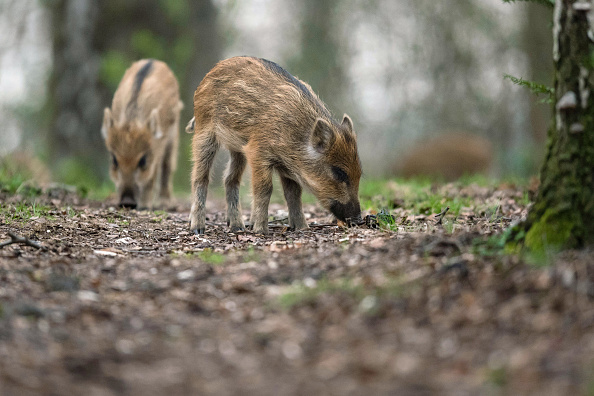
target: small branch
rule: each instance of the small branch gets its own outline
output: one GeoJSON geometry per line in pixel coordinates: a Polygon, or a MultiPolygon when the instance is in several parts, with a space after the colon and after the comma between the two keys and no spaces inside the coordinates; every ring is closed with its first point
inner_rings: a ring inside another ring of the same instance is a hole
{"type": "Polygon", "coordinates": [[[448,212],[450,208],[448,205],[443,211],[435,215],[436,218],[440,218],[439,219],[436,224],[442,224],[442,221],[447,212],[448,212]]]}
{"type": "Polygon", "coordinates": [[[327,228],[338,227],[337,224],[309,224],[310,229],[320,229],[327,228]]]}
{"type": "Polygon", "coordinates": [[[41,249],[43,248],[41,244],[28,238],[19,236],[11,232],[8,232],[8,236],[9,235],[11,239],[0,243],[0,249],[6,246],[17,243],[24,244],[33,247],[37,249],[41,249]]]}

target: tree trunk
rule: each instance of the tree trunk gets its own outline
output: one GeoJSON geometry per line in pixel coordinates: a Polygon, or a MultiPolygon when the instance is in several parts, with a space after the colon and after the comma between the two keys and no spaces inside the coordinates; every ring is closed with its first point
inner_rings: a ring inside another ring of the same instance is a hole
{"type": "Polygon", "coordinates": [[[99,8],[99,3],[92,0],[62,0],[55,3],[52,8],[53,24],[54,59],[53,76],[51,82],[51,107],[54,117],[47,139],[49,151],[50,165],[55,169],[63,166],[66,159],[72,156],[79,158],[88,170],[99,171],[99,162],[104,169],[104,154],[96,148],[103,144],[98,129],[102,119],[103,98],[97,88],[97,77],[101,59],[92,45],[99,8]]]}
{"type": "MultiPolygon", "coordinates": [[[[540,5],[531,5],[526,14],[527,21],[524,26],[522,41],[522,48],[527,56],[528,66],[528,74],[527,78],[532,81],[550,86],[552,83],[553,70],[553,65],[551,61],[552,41],[550,24],[544,22],[551,20],[552,12],[551,8],[540,5]]],[[[538,164],[542,163],[545,145],[551,112],[549,106],[542,105],[540,96],[534,95],[530,95],[530,107],[531,141],[536,143],[538,147],[538,164]]]]}
{"type": "Polygon", "coordinates": [[[594,159],[594,104],[592,66],[591,54],[594,49],[588,35],[589,28],[588,13],[592,2],[572,0],[556,0],[554,14],[554,48],[553,52],[555,73],[555,106],[548,138],[547,152],[540,176],[541,184],[534,204],[528,215],[527,220],[515,230],[515,240],[524,239],[524,245],[534,252],[540,252],[583,246],[594,241],[594,175],[593,171],[594,159]]]}
{"type": "Polygon", "coordinates": [[[299,78],[307,82],[320,97],[335,112],[337,117],[346,112],[345,93],[348,89],[348,81],[346,77],[343,64],[345,47],[341,45],[340,38],[335,35],[336,26],[339,26],[338,15],[340,2],[336,0],[306,0],[298,3],[301,13],[301,19],[300,52],[288,60],[288,70],[299,78]]]}

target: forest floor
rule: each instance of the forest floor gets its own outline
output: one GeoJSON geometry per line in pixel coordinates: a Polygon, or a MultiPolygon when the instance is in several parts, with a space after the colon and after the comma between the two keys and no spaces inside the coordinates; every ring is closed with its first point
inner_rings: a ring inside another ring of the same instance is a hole
{"type": "Polygon", "coordinates": [[[167,211],[123,211],[104,203],[84,199],[68,189],[51,188],[32,198],[4,192],[0,196],[0,241],[10,239],[9,232],[40,242],[41,248],[15,243],[0,248],[0,395],[193,395],[197,394],[294,395],[594,395],[594,255],[585,249],[537,258],[505,253],[497,241],[505,228],[524,217],[530,201],[524,189],[510,184],[487,186],[455,184],[435,185],[416,193],[412,187],[392,182],[382,186],[377,197],[370,195],[365,206],[388,207],[395,220],[383,222],[380,228],[359,227],[345,228],[332,223],[332,216],[313,203],[304,207],[312,228],[297,233],[284,228],[285,205],[272,204],[271,236],[227,232],[222,202],[209,200],[207,234],[197,237],[189,231],[187,203],[167,211]],[[436,216],[446,205],[451,207],[440,225],[436,216]]]}

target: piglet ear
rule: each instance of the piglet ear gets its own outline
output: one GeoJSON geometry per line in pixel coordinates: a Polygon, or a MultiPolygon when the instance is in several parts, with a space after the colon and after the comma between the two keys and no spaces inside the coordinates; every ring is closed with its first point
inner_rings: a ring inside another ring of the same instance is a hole
{"type": "Polygon", "coordinates": [[[326,151],[331,147],[335,140],[335,132],[329,123],[321,118],[317,118],[313,130],[311,140],[312,145],[316,151],[322,153],[326,151]]]}
{"type": "Polygon", "coordinates": [[[346,114],[344,114],[342,122],[342,126],[348,130],[349,132],[354,134],[354,130],[353,123],[350,117],[346,114]]]}
{"type": "Polygon", "coordinates": [[[112,128],[114,123],[111,112],[109,108],[105,108],[104,111],[103,123],[102,125],[101,132],[104,139],[107,139],[108,133],[111,128],[112,128]]]}
{"type": "Polygon", "coordinates": [[[195,117],[193,117],[189,122],[185,128],[186,133],[194,133],[195,127],[195,117]]]}
{"type": "Polygon", "coordinates": [[[150,114],[148,122],[148,127],[149,129],[153,134],[156,139],[160,139],[163,137],[163,133],[161,128],[160,125],[159,118],[158,109],[153,109],[150,114]]]}

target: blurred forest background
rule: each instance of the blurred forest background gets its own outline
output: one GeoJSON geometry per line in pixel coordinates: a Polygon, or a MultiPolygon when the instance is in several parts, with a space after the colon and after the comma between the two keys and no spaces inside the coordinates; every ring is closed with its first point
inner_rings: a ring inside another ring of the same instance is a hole
{"type": "MultiPolygon", "coordinates": [[[[505,4],[500,0],[304,0],[296,2],[289,0],[0,0],[0,157],[19,150],[33,153],[51,173],[54,180],[95,188],[108,185],[108,157],[100,132],[103,108],[111,105],[112,96],[126,68],[136,59],[150,57],[166,61],[177,75],[185,107],[182,113],[182,128],[192,116],[192,94],[208,70],[219,60],[236,55],[251,55],[273,60],[313,87],[337,118],[346,113],[353,117],[366,178],[391,176],[398,161],[419,144],[447,132],[463,132],[489,139],[494,157],[489,176],[528,176],[536,173],[544,151],[550,106],[503,77],[507,74],[550,85],[552,78],[550,9],[535,4],[505,4]]],[[[175,184],[177,190],[189,190],[190,135],[180,132],[180,157],[175,184]]],[[[416,155],[432,156],[431,152],[416,155]]]]}

